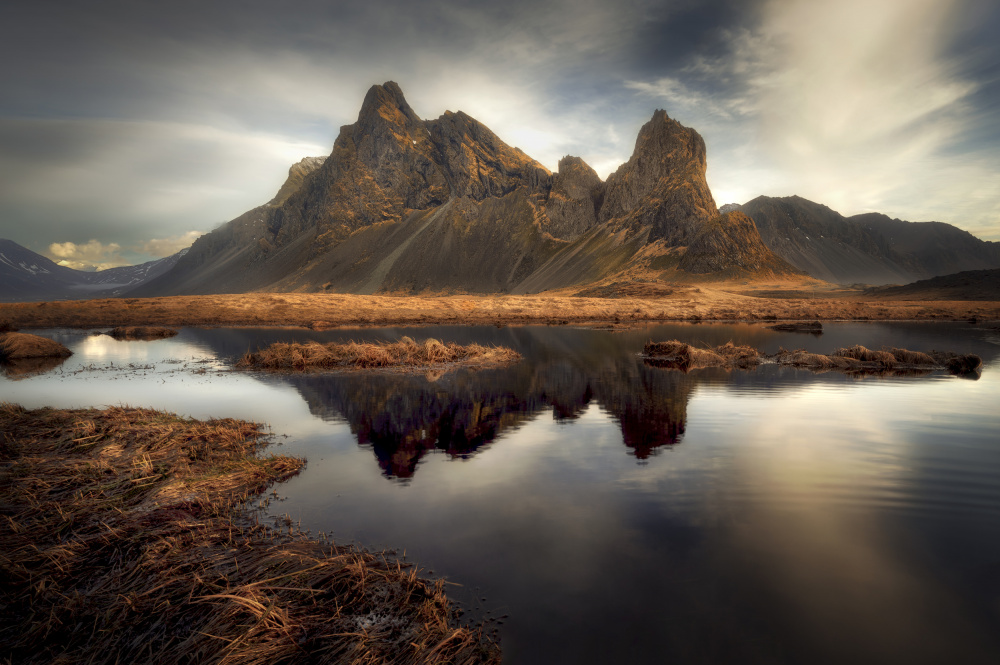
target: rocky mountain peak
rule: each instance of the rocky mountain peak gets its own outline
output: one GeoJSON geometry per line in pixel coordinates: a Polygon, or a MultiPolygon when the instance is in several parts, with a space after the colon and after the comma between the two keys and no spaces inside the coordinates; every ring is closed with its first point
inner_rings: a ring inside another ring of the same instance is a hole
{"type": "Polygon", "coordinates": [[[545,213],[549,223],[546,230],[556,238],[572,240],[578,237],[597,224],[597,209],[599,205],[603,184],[596,172],[581,158],[568,155],[559,160],[557,173],[552,177],[552,186],[545,207],[545,213]]]}
{"type": "Polygon", "coordinates": [[[376,122],[387,122],[400,127],[408,127],[421,124],[421,121],[406,101],[401,88],[394,81],[388,81],[381,85],[373,85],[367,92],[358,116],[358,126],[367,127],[376,122]]]}
{"type": "Polygon", "coordinates": [[[273,199],[267,205],[272,207],[281,205],[302,186],[306,177],[321,167],[327,158],[324,157],[306,157],[292,165],[289,169],[287,178],[273,199]]]}
{"type": "Polygon", "coordinates": [[[702,223],[716,216],[718,211],[706,180],[707,159],[705,143],[698,132],[672,119],[662,109],[654,112],[652,118],[640,129],[632,157],[609,177],[599,218],[601,222],[614,221],[616,226],[637,231],[649,227],[651,239],[661,238],[673,244],[685,244],[702,223]]]}

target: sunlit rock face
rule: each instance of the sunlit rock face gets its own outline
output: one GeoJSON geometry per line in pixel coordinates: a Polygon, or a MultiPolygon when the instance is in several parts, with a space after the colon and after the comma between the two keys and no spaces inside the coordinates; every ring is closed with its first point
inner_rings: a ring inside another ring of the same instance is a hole
{"type": "Polygon", "coordinates": [[[608,178],[599,217],[600,222],[611,222],[614,226],[639,230],[648,226],[651,230],[650,239],[664,239],[670,244],[685,244],[702,223],[716,216],[718,211],[706,180],[707,158],[704,140],[697,132],[668,117],[665,111],[657,110],[650,121],[641,127],[632,157],[608,178]]]}
{"type": "Polygon", "coordinates": [[[718,212],[705,180],[706,144],[697,133],[658,111],[639,133],[634,154],[605,184],[580,157],[564,156],[555,175],[520,150],[505,143],[481,123],[462,112],[448,111],[433,121],[417,117],[397,84],[389,82],[369,89],[355,123],[342,127],[329,158],[296,164],[278,197],[197,241],[178,268],[136,295],[243,292],[248,290],[423,293],[429,292],[528,293],[595,282],[622,272],[651,275],[656,257],[688,244],[718,212]]]}
{"type": "Polygon", "coordinates": [[[466,197],[476,201],[503,196],[522,186],[534,190],[549,186],[549,171],[523,153],[505,144],[481,123],[463,113],[447,112],[436,120],[424,121],[415,115],[397,84],[390,82],[369,89],[355,124],[342,127],[330,157],[309,182],[274,215],[269,228],[280,244],[312,226],[322,247],[360,228],[382,222],[400,220],[407,211],[434,208],[453,198],[466,197]]]}
{"type": "Polygon", "coordinates": [[[680,269],[693,274],[723,274],[734,277],[747,275],[772,276],[782,276],[799,274],[798,270],[776,255],[765,246],[752,219],[737,210],[719,216],[701,226],[693,238],[680,262],[680,269]]]}

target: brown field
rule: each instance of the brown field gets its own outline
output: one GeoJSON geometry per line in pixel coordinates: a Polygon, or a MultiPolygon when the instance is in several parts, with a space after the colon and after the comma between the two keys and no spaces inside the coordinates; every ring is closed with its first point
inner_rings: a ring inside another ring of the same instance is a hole
{"type": "Polygon", "coordinates": [[[436,366],[458,364],[484,366],[510,363],[521,359],[520,354],[510,348],[500,346],[490,347],[477,344],[461,345],[454,343],[443,344],[439,341],[431,338],[419,343],[405,335],[398,342],[370,343],[276,343],[256,352],[248,352],[237,362],[236,367],[277,369],[336,368],[340,367],[361,368],[428,368],[436,366]]]}
{"type": "Polygon", "coordinates": [[[804,320],[955,320],[1000,318],[1000,301],[942,301],[879,299],[864,296],[861,291],[817,286],[804,291],[799,283],[791,284],[673,286],[669,293],[650,287],[648,296],[641,295],[642,289],[633,289],[631,295],[613,298],[575,297],[566,292],[527,296],[475,295],[417,296],[277,293],[189,296],[140,299],[128,298],[54,302],[0,304],[0,321],[13,327],[198,326],[303,326],[317,329],[345,326],[413,325],[447,323],[500,325],[537,323],[552,324],[613,323],[627,325],[649,321],[677,320],[692,321],[734,320],[755,321],[804,320]]]}
{"type": "Polygon", "coordinates": [[[482,628],[458,628],[442,582],[426,582],[391,557],[305,537],[287,518],[270,526],[259,521],[256,508],[270,501],[259,496],[270,484],[299,472],[303,459],[258,454],[269,438],[258,424],[229,419],[200,422],[146,409],[25,410],[18,405],[2,404],[0,416],[0,663],[140,662],[339,663],[498,663],[500,650],[483,636],[482,628]]]}

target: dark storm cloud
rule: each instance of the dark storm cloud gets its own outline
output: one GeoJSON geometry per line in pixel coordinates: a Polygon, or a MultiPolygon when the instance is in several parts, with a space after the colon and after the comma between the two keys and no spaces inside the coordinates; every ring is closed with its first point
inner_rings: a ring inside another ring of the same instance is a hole
{"type": "Polygon", "coordinates": [[[997,85],[996,7],[987,2],[819,0],[597,1],[436,2],[12,2],[4,5],[0,30],[0,234],[39,250],[57,242],[120,244],[124,255],[140,258],[151,239],[175,238],[212,227],[273,196],[291,162],[309,154],[327,155],[340,125],[353,122],[368,86],[396,79],[419,115],[434,118],[447,109],[466,111],[552,169],[563,154],[578,154],[604,175],[629,157],[636,132],[658,106],[702,132],[709,145],[710,182],[720,202],[767,194],[801,194],[850,213],[871,207],[914,219],[940,218],[997,237],[997,169],[997,85]],[[931,201],[925,190],[936,177],[942,191],[931,201]]]}

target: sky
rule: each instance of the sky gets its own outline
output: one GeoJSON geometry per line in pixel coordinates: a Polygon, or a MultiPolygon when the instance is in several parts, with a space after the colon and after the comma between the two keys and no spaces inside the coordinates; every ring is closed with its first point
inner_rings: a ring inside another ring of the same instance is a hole
{"type": "Polygon", "coordinates": [[[630,157],[638,130],[658,108],[703,134],[708,148],[708,181],[718,204],[743,203],[760,195],[806,197],[847,215],[873,211],[912,221],[946,221],[988,240],[1000,240],[1000,5],[994,0],[494,0],[297,1],[221,0],[191,2],[6,0],[0,13],[0,235],[72,267],[91,269],[141,262],[176,252],[202,234],[273,197],[294,161],[329,154],[340,127],[354,122],[369,86],[395,80],[418,115],[428,119],[462,109],[554,171],[563,154],[579,155],[605,177],[630,157]]]}

